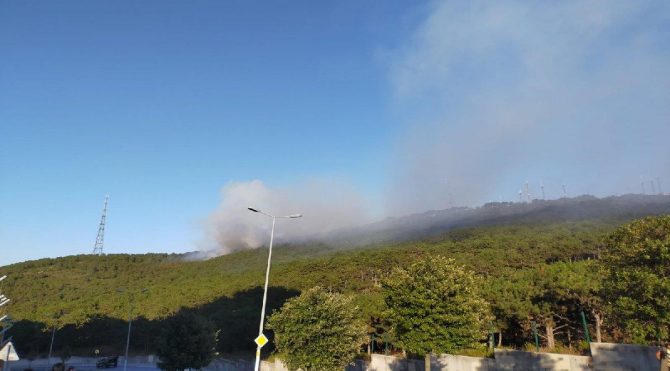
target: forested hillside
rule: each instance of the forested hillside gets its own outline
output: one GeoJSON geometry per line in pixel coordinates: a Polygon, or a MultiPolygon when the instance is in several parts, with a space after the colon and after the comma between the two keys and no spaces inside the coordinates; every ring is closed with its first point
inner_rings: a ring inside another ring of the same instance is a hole
{"type": "Polygon", "coordinates": [[[544,200],[536,199],[531,202],[491,202],[479,207],[456,207],[443,210],[435,210],[388,219],[368,225],[352,229],[340,230],[317,238],[340,244],[356,246],[367,243],[376,243],[415,240],[453,229],[478,226],[535,223],[551,223],[569,221],[604,219],[613,219],[628,220],[645,216],[670,213],[670,195],[650,195],[628,194],[628,195],[599,198],[587,195],[571,198],[564,198],[552,200],[544,200]]]}
{"type": "MultiPolygon", "coordinates": [[[[552,222],[528,220],[475,227],[464,227],[436,233],[420,240],[378,244],[342,250],[325,245],[276,245],[270,281],[268,314],[301,291],[319,285],[336,291],[354,295],[378,348],[386,341],[391,349],[393,340],[388,338],[380,282],[396,266],[406,266],[418,258],[433,255],[452,257],[483,278],[481,290],[492,305],[496,319],[492,326],[502,344],[519,347],[531,341],[531,322],[551,323],[562,331],[542,327],[547,337],[543,342],[555,341],[566,346],[578,346],[583,337],[578,315],[583,309],[595,333],[595,316],[603,316],[592,306],[601,275],[592,265],[604,248],[603,239],[631,218],[618,215],[614,218],[566,220],[552,222]]],[[[157,331],[165,319],[180,311],[195,311],[213,320],[220,330],[218,347],[221,352],[253,351],[260,311],[267,248],[240,252],[204,261],[188,261],[178,255],[156,254],[138,255],[74,256],[25,262],[0,268],[0,273],[10,276],[3,282],[3,292],[13,299],[9,312],[16,322],[9,333],[23,354],[46,354],[52,328],[57,328],[54,350],[72,349],[83,355],[91,355],[96,348],[107,354],[117,354],[123,349],[129,313],[132,302],[133,334],[131,349],[135,352],[152,352],[157,331]]],[[[604,338],[621,336],[619,329],[609,326],[606,317],[601,330],[604,338]]]]}

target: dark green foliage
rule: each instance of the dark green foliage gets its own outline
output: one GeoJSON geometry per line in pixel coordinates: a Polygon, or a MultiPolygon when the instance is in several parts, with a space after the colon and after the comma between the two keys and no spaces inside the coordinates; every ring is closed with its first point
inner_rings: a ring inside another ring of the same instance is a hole
{"type": "Polygon", "coordinates": [[[72,356],[72,350],[70,346],[66,345],[67,346],[64,346],[60,352],[59,358],[61,359],[64,364],[68,359],[70,359],[72,356]]]}
{"type": "Polygon", "coordinates": [[[511,339],[515,345],[521,346],[530,339],[530,332],[532,321],[537,323],[544,344],[549,348],[553,348],[557,339],[568,345],[585,339],[579,317],[581,310],[594,317],[595,333],[599,332],[601,322],[596,323],[595,318],[602,319],[602,305],[599,295],[600,282],[599,265],[596,260],[583,260],[572,262],[557,262],[550,264],[541,264],[534,268],[507,271],[499,278],[489,280],[484,295],[490,303],[497,320],[495,325],[499,330],[499,336],[516,327],[519,332],[516,336],[522,335],[526,338],[511,339]]]}
{"type": "Polygon", "coordinates": [[[531,318],[533,310],[533,303],[534,283],[529,274],[534,270],[528,269],[521,270],[513,269],[503,269],[500,273],[499,277],[490,277],[483,287],[483,294],[485,298],[491,305],[492,311],[495,318],[494,327],[498,329],[499,337],[506,333],[505,339],[509,342],[511,340],[515,341],[515,345],[520,346],[524,344],[523,333],[519,333],[519,328],[525,324],[531,318]]]}
{"type": "MultiPolygon", "coordinates": [[[[117,355],[123,352],[127,327],[128,303],[117,288],[138,292],[143,288],[149,288],[148,296],[138,296],[135,304],[131,352],[150,353],[156,349],[155,337],[168,319],[184,307],[213,321],[222,331],[218,347],[221,352],[246,352],[253,355],[261,304],[267,249],[240,252],[204,261],[186,261],[176,255],[156,254],[138,255],[74,256],[33,261],[2,267],[2,273],[9,276],[2,284],[3,293],[12,298],[11,315],[18,322],[8,333],[26,354],[47,354],[52,325],[58,328],[54,349],[55,355],[66,345],[71,346],[74,355],[89,355],[99,348],[102,355],[117,355]]],[[[323,246],[275,246],[268,301],[268,312],[281,306],[286,300],[311,287],[320,285],[333,291],[352,295],[363,319],[379,334],[385,333],[378,323],[387,323],[381,283],[394,267],[407,267],[416,260],[436,255],[448,256],[473,271],[481,278],[479,285],[496,316],[495,325],[502,332],[505,343],[521,345],[531,340],[529,329],[530,320],[537,319],[535,306],[542,302],[552,302],[551,295],[561,295],[559,315],[570,314],[580,305],[589,310],[600,306],[591,296],[591,289],[580,286],[585,282],[599,285],[597,270],[582,261],[596,258],[603,250],[602,240],[625,220],[586,220],[578,222],[520,224],[458,229],[423,240],[346,249],[323,246]],[[543,272],[556,264],[558,275],[590,275],[584,282],[566,278],[578,286],[552,288],[544,285],[543,272]]],[[[569,344],[579,341],[578,324],[572,324],[572,340],[564,333],[557,333],[557,341],[569,344]]],[[[610,327],[605,340],[620,329],[610,327]]]]}
{"type": "Polygon", "coordinates": [[[299,296],[287,301],[282,308],[271,316],[268,321],[268,328],[274,330],[276,347],[287,367],[292,370],[301,369],[305,370],[334,371],[341,370],[356,357],[361,347],[366,341],[365,325],[359,315],[359,310],[352,302],[352,298],[336,293],[330,293],[320,287],[315,287],[306,291],[299,296]]]}
{"type": "Polygon", "coordinates": [[[603,264],[607,275],[603,285],[604,295],[613,307],[612,315],[621,323],[634,342],[644,343],[658,339],[669,339],[670,332],[670,215],[661,217],[648,217],[623,226],[616,230],[607,241],[607,248],[603,256],[603,264]]]}
{"type": "Polygon", "coordinates": [[[429,353],[454,353],[463,349],[481,348],[481,341],[485,339],[489,323],[492,319],[488,304],[479,294],[479,281],[472,272],[454,262],[454,260],[439,256],[432,256],[418,261],[406,269],[398,268],[384,281],[385,301],[388,308],[388,317],[392,325],[398,345],[411,353],[422,355],[429,353]]]}
{"type": "Polygon", "coordinates": [[[208,365],[214,357],[217,338],[217,333],[212,322],[203,317],[187,311],[183,311],[172,317],[167,321],[160,335],[156,349],[156,354],[160,359],[157,366],[164,370],[176,371],[191,368],[200,369],[208,365]]]}

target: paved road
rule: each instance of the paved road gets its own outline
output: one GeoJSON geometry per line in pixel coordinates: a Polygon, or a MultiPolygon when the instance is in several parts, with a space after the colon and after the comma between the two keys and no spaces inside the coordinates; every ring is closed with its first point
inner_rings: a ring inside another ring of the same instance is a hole
{"type": "MultiPolygon", "coordinates": [[[[123,371],[123,365],[119,363],[119,366],[115,368],[99,369],[96,368],[95,364],[85,363],[66,363],[66,367],[72,366],[75,367],[75,371],[123,371]]],[[[159,369],[155,365],[147,364],[129,364],[126,371],[158,371],[159,369]]],[[[32,368],[33,371],[50,371],[51,368],[48,365],[34,364],[33,363],[32,368]]],[[[22,371],[27,368],[26,365],[11,365],[10,363],[9,369],[12,371],[22,371]]]]}

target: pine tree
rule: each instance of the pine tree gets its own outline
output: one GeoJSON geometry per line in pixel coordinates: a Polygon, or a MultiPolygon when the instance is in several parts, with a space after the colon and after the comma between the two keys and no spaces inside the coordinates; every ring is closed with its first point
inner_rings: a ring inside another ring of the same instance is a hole
{"type": "Polygon", "coordinates": [[[613,306],[612,314],[623,326],[633,341],[640,343],[650,342],[659,338],[668,340],[670,336],[670,216],[644,218],[618,228],[607,240],[607,249],[603,256],[603,265],[606,270],[606,278],[603,284],[603,295],[613,306]]]}
{"type": "Polygon", "coordinates": [[[205,318],[189,312],[181,311],[180,313],[168,319],[158,341],[157,350],[156,352],[160,359],[158,365],[160,369],[173,371],[191,368],[199,369],[208,365],[214,357],[217,338],[217,332],[211,322],[205,318]]]}
{"type": "Polygon", "coordinates": [[[430,353],[452,353],[465,348],[479,348],[487,335],[489,323],[492,319],[488,303],[479,294],[479,282],[473,272],[467,270],[462,266],[456,264],[454,260],[439,256],[435,256],[420,260],[406,269],[399,268],[393,271],[383,284],[386,292],[385,300],[397,343],[407,351],[414,354],[423,355],[430,353]]]}

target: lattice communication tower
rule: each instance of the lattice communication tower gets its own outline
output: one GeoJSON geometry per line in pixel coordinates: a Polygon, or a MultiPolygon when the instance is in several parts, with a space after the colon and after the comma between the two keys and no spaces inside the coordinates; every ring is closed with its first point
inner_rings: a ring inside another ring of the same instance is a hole
{"type": "Polygon", "coordinates": [[[106,217],[107,207],[109,199],[109,195],[106,195],[102,212],[102,214],[99,226],[95,244],[93,252],[94,255],[103,255],[104,234],[106,221],[106,217]]]}

